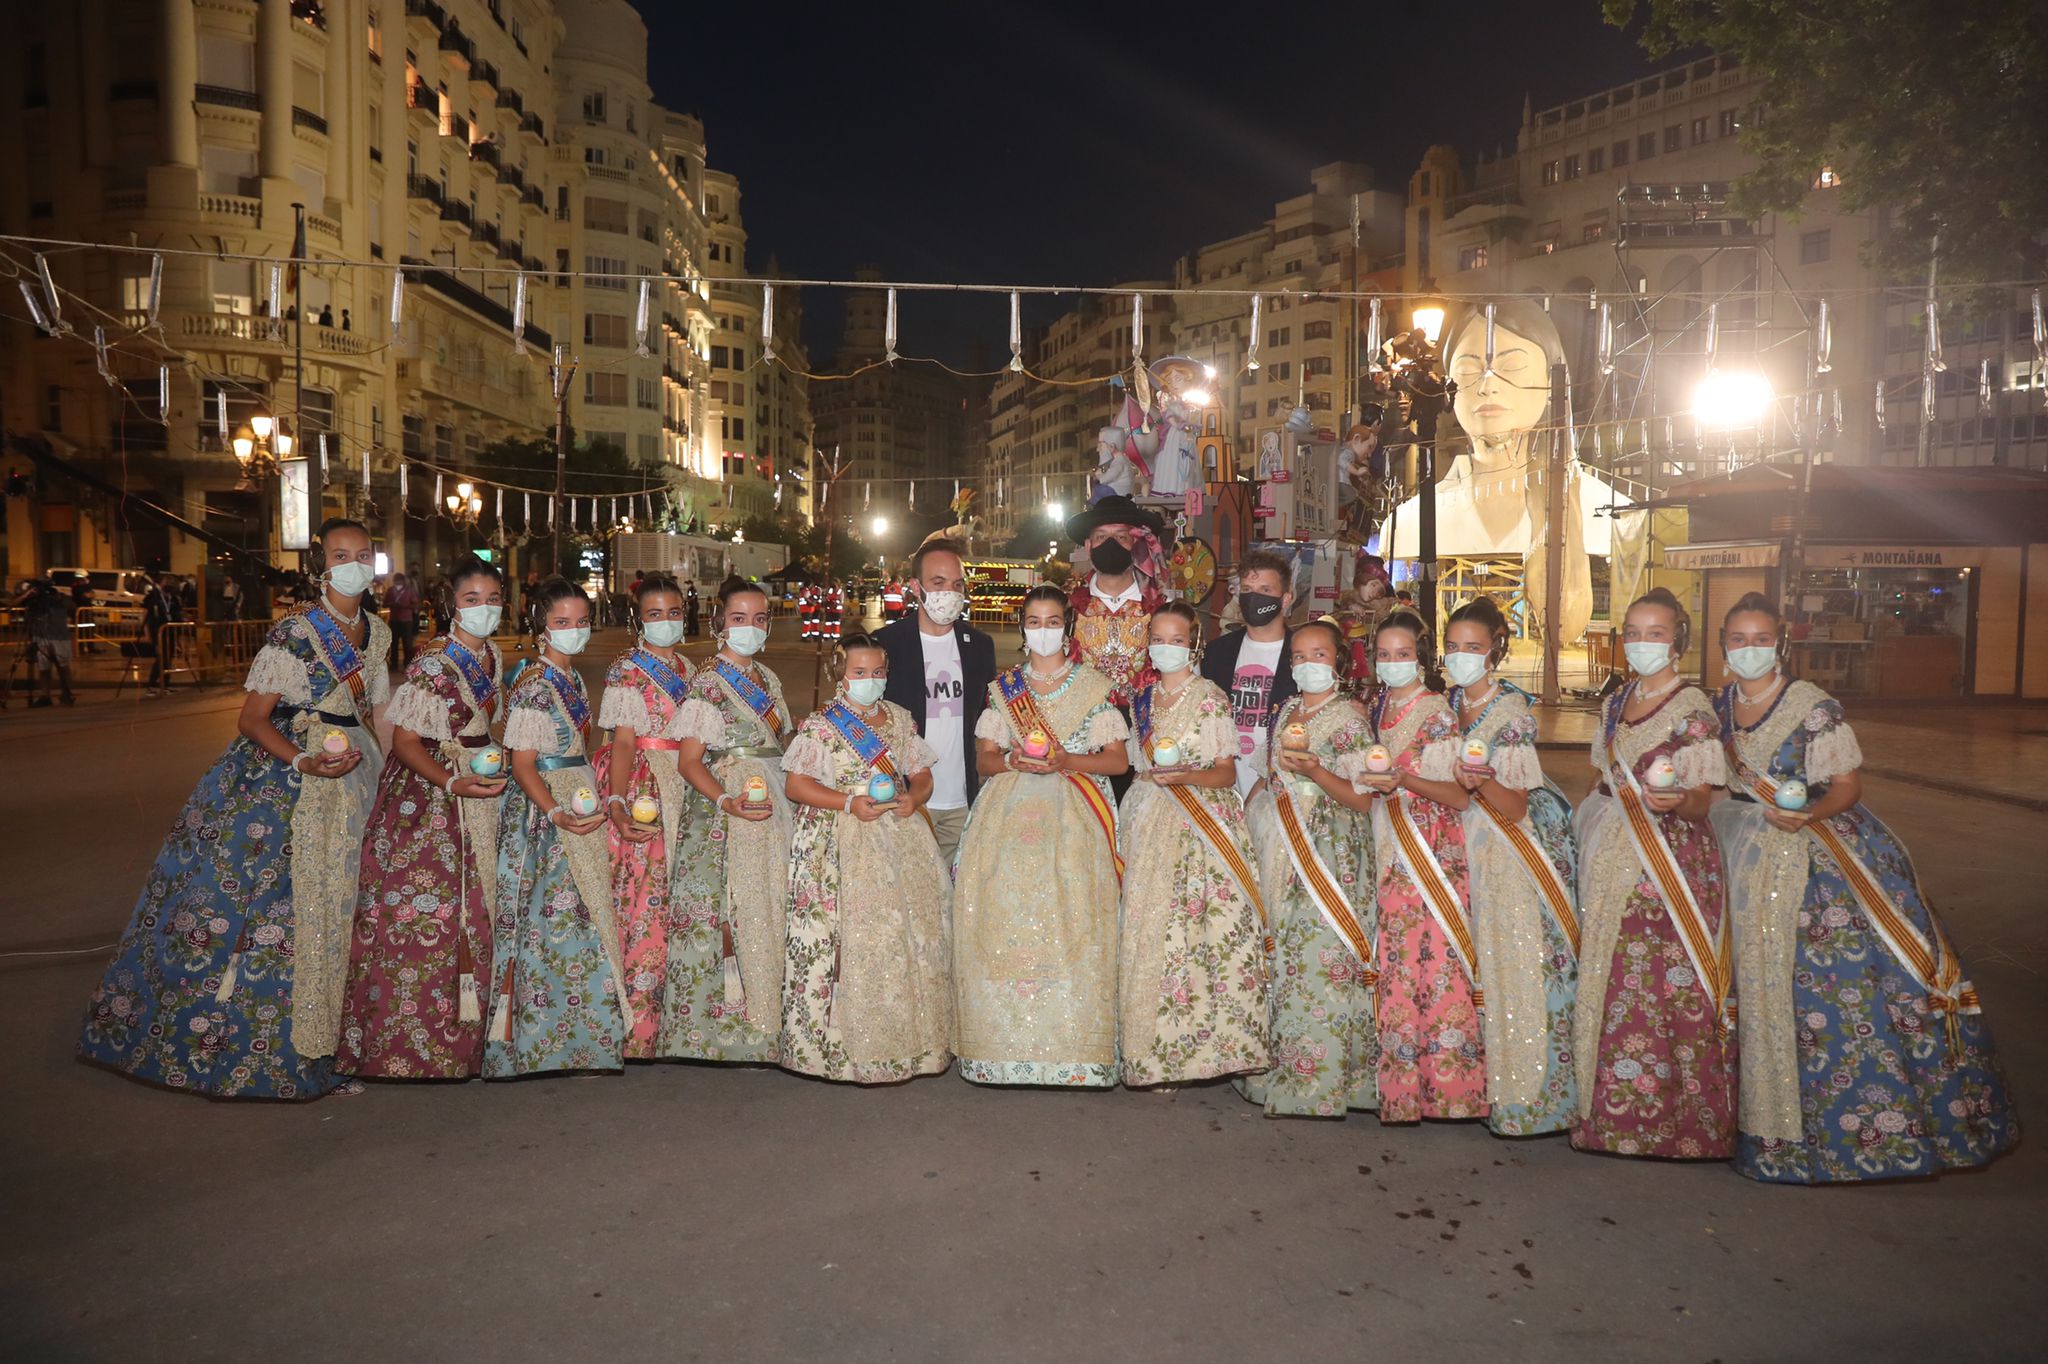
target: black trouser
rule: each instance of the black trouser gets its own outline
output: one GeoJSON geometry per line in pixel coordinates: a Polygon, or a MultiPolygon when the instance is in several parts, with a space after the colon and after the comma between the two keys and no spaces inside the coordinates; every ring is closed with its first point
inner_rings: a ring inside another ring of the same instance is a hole
{"type": "MultiPolygon", "coordinates": [[[[1134,780],[1135,772],[1128,768],[1124,772],[1109,778],[1113,790],[1115,802],[1120,808],[1122,799],[1128,791],[1134,780]]],[[[1129,705],[1122,705],[1117,708],[1127,722],[1127,727],[1132,724],[1132,715],[1129,705]]]]}

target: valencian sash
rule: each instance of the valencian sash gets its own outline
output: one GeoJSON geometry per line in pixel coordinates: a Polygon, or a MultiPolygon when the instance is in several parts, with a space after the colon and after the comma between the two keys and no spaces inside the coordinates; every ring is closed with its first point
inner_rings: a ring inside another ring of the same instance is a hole
{"type": "Polygon", "coordinates": [[[728,659],[718,657],[713,660],[712,671],[725,682],[751,711],[766,724],[771,736],[780,735],[782,723],[771,695],[728,659]]]}
{"type": "MultiPolygon", "coordinates": [[[[1043,732],[1051,745],[1064,749],[1061,740],[1039,710],[1025,678],[1025,667],[1020,665],[998,675],[997,685],[1020,740],[1035,730],[1043,732]]],[[[1070,771],[1063,774],[1082,795],[1104,833],[1117,880],[1121,886],[1126,865],[1118,850],[1114,810],[1090,776],[1070,771]]]]}
{"type": "Polygon", "coordinates": [[[457,640],[452,633],[444,638],[443,652],[453,663],[481,711],[488,717],[491,713],[497,690],[497,680],[492,676],[488,665],[457,640]]]}
{"type": "Polygon", "coordinates": [[[576,680],[544,659],[541,660],[542,676],[560,700],[576,731],[579,735],[586,729],[590,716],[589,705],[576,680]]]}
{"type": "MultiPolygon", "coordinates": [[[[1186,786],[1167,785],[1162,788],[1174,796],[1198,836],[1205,841],[1235,876],[1258,914],[1261,926],[1267,929],[1265,947],[1269,954],[1273,949],[1268,916],[1256,878],[1237,847],[1207,807],[1186,786]]],[[[1154,690],[1147,686],[1133,697],[1132,712],[1144,752],[1150,761],[1154,752],[1153,723],[1154,690]]]]}
{"type": "MultiPolygon", "coordinates": [[[[844,700],[835,700],[824,712],[825,718],[848,743],[862,760],[879,772],[888,776],[896,783],[899,794],[907,794],[907,782],[896,766],[884,740],[852,710],[844,700]]],[[[928,825],[932,823],[929,811],[920,806],[919,813],[923,815],[928,825]]]]}
{"type": "MultiPolygon", "coordinates": [[[[1658,888],[1674,923],[1678,926],[1680,942],[1698,978],[1707,989],[1717,1016],[1717,1029],[1724,1038],[1734,1021],[1735,1006],[1729,995],[1731,972],[1726,915],[1715,932],[1708,931],[1704,914],[1678,865],[1655,815],[1647,807],[1640,784],[1627,762],[1614,758],[1611,784],[1641,864],[1658,888]]],[[[1625,693],[1615,704],[1616,714],[1626,703],[1625,693]]],[[[1610,736],[1608,754],[1615,757],[1610,736]]]]}
{"type": "Polygon", "coordinates": [[[1472,986],[1475,1008],[1484,1010],[1484,993],[1478,975],[1476,949],[1465,907],[1425,837],[1414,823],[1407,794],[1397,791],[1383,795],[1385,810],[1397,844],[1396,856],[1405,863],[1433,917],[1463,963],[1472,986]]]}
{"type": "MultiPolygon", "coordinates": [[[[340,682],[347,686],[353,707],[360,720],[366,691],[360,655],[330,611],[316,602],[301,608],[301,612],[340,682]]],[[[315,689],[316,699],[324,689],[315,689]]]]}
{"type": "MultiPolygon", "coordinates": [[[[1836,862],[1864,914],[1894,957],[1928,997],[1929,1009],[1947,1016],[1952,1047],[1960,1051],[1960,1037],[1954,1021],[1956,1015],[1981,1013],[1981,1004],[1973,984],[1962,978],[1960,960],[1908,861],[1908,872],[1923,904],[1930,904],[1930,922],[1936,933],[1932,944],[1886,894],[1877,876],[1826,819],[1813,819],[1804,828],[1836,862]]],[[[1779,783],[1747,767],[1729,744],[1730,760],[1761,803],[1773,807],[1779,783]]]]}
{"type": "Polygon", "coordinates": [[[629,656],[629,661],[658,686],[668,698],[672,706],[680,707],[687,689],[687,680],[659,658],[644,648],[636,648],[629,656]]]}
{"type": "Polygon", "coordinates": [[[1555,866],[1519,822],[1509,820],[1478,791],[1472,793],[1475,803],[1519,858],[1551,911],[1576,958],[1580,948],[1580,928],[1570,890],[1566,887],[1555,866]]]}
{"type": "Polygon", "coordinates": [[[1349,946],[1362,965],[1362,979],[1368,988],[1376,988],[1379,979],[1372,942],[1355,916],[1344,893],[1307,834],[1288,790],[1289,778],[1277,771],[1267,784],[1275,800],[1276,810],[1291,864],[1329,927],[1349,946]]]}

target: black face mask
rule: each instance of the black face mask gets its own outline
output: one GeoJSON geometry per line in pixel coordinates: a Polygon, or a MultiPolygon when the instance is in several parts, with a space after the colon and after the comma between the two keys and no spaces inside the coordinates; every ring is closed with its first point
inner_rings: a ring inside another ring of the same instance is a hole
{"type": "Polygon", "coordinates": [[[1095,571],[1114,577],[1122,575],[1131,568],[1133,560],[1131,550],[1115,539],[1108,539],[1097,545],[1089,551],[1091,565],[1095,571]]]}
{"type": "Polygon", "coordinates": [[[1281,611],[1283,599],[1277,596],[1241,591],[1239,598],[1241,616],[1248,626],[1258,627],[1270,623],[1281,611]]]}

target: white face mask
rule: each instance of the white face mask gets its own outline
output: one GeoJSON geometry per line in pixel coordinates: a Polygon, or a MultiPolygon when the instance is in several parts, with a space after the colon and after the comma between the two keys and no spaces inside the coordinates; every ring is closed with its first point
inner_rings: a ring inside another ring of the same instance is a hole
{"type": "Polygon", "coordinates": [[[1024,632],[1027,649],[1034,655],[1047,656],[1064,652],[1065,630],[1058,627],[1027,628],[1024,632]]]}
{"type": "Polygon", "coordinates": [[[465,632],[476,638],[489,638],[496,630],[502,619],[503,609],[501,605],[486,604],[459,607],[456,612],[457,625],[465,632]]]}
{"type": "Polygon", "coordinates": [[[845,685],[848,697],[857,705],[864,707],[872,706],[881,699],[886,688],[886,679],[882,678],[865,677],[847,680],[845,685]]]}
{"type": "Polygon", "coordinates": [[[1460,687],[1471,687],[1484,679],[1488,671],[1488,656],[1483,654],[1456,652],[1445,655],[1442,661],[1443,670],[1451,682],[1460,687]]]}
{"type": "Polygon", "coordinates": [[[1329,690],[1335,686],[1336,674],[1333,665],[1318,662],[1294,663],[1291,667],[1291,675],[1298,691],[1309,694],[1318,694],[1329,690]]]}
{"type": "Polygon", "coordinates": [[[566,629],[550,628],[547,633],[550,646],[556,651],[564,655],[573,656],[581,653],[587,647],[591,633],[589,626],[566,629]]]}
{"type": "Polygon", "coordinates": [[[1638,641],[1624,644],[1624,653],[1630,668],[1639,676],[1649,676],[1663,671],[1672,662],[1672,649],[1670,643],[1638,641]]]}
{"type": "Polygon", "coordinates": [[[1386,686],[1397,688],[1408,686],[1417,680],[1420,670],[1419,664],[1413,660],[1394,660],[1390,661],[1377,661],[1375,665],[1376,675],[1379,681],[1386,686]]]}
{"type": "Polygon", "coordinates": [[[1749,646],[1726,651],[1728,667],[1738,677],[1744,680],[1757,680],[1775,671],[1778,665],[1777,649],[1773,646],[1749,646]]]}
{"type": "Polygon", "coordinates": [[[964,593],[950,591],[927,591],[923,597],[923,611],[934,624],[950,627],[963,613],[968,603],[964,593]]]}
{"type": "Polygon", "coordinates": [[[643,637],[648,643],[661,648],[673,647],[683,636],[686,622],[670,619],[664,619],[645,622],[642,631],[643,637]]]}
{"type": "Polygon", "coordinates": [[[1192,657],[1192,649],[1187,646],[1164,644],[1150,644],[1147,649],[1153,668],[1163,674],[1175,673],[1188,667],[1192,657]]]}
{"type": "Polygon", "coordinates": [[[769,632],[763,628],[752,626],[730,627],[726,632],[726,646],[733,652],[743,657],[751,657],[765,647],[769,632]]]}
{"type": "Polygon", "coordinates": [[[328,584],[333,591],[345,597],[355,597],[361,595],[369,586],[376,575],[372,565],[352,561],[335,566],[328,570],[327,577],[328,584]]]}

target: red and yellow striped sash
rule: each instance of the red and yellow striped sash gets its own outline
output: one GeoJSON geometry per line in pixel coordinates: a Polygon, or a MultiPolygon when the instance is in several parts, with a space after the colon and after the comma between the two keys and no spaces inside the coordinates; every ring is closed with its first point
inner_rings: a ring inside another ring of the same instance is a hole
{"type": "Polygon", "coordinates": [[[1522,861],[1556,919],[1576,959],[1580,949],[1580,927],[1570,893],[1559,876],[1556,867],[1519,822],[1509,820],[1480,793],[1474,792],[1475,802],[1522,861]]]}
{"type": "Polygon", "coordinates": [[[1372,942],[1359,923],[1343,891],[1332,878],[1305,831],[1283,778],[1277,774],[1269,781],[1287,850],[1294,867],[1328,924],[1351,949],[1363,966],[1362,978],[1368,987],[1377,987],[1378,975],[1372,942]]]}
{"type": "Polygon", "coordinates": [[[1734,1019],[1735,1009],[1729,994],[1731,971],[1725,916],[1717,931],[1710,931],[1691,888],[1679,870],[1652,813],[1648,810],[1633,771],[1624,763],[1617,763],[1611,785],[1622,808],[1641,864],[1656,883],[1695,973],[1706,987],[1717,1016],[1717,1030],[1724,1038],[1734,1019]]]}
{"type": "Polygon", "coordinates": [[[1412,819],[1406,798],[1398,792],[1383,796],[1389,821],[1401,854],[1431,913],[1462,961],[1472,986],[1475,1008],[1484,1009],[1484,995],[1478,974],[1476,947],[1462,901],[1444,873],[1433,852],[1412,819]]]}

